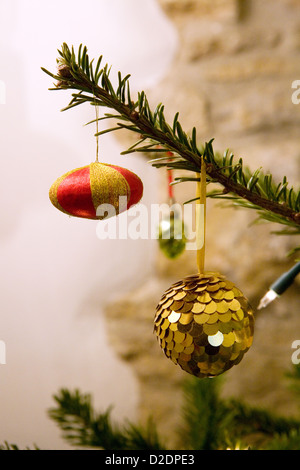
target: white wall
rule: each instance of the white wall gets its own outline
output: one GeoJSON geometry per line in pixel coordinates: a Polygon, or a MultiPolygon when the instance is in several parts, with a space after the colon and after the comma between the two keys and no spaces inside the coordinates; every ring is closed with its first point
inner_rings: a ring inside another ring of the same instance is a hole
{"type": "MultiPolygon", "coordinates": [[[[77,388],[92,394],[97,408],[103,409],[112,404],[114,419],[135,419],[138,390],[133,374],[115,355],[107,340],[102,308],[113,293],[130,289],[151,272],[157,243],[146,240],[99,240],[96,235],[96,222],[68,217],[55,209],[48,199],[48,189],[56,178],[70,169],[89,164],[95,157],[94,128],[82,125],[95,117],[92,108],[86,105],[60,114],[60,109],[69,102],[70,93],[61,91],[47,91],[52,85],[51,78],[41,71],[41,65],[54,72],[56,65],[57,50],[64,41],[77,48],[80,43],[88,46],[90,58],[104,54],[104,61],[113,65],[113,70],[132,74],[132,88],[141,90],[153,86],[162,78],[174,56],[177,45],[176,33],[154,0],[95,0],[77,1],[0,0],[0,81],[5,84],[5,103],[0,102],[0,156],[1,160],[0,209],[1,216],[0,231],[1,280],[0,291],[0,340],[6,344],[6,364],[0,364],[0,443],[5,440],[23,446],[35,444],[45,449],[66,447],[56,426],[47,417],[46,410],[54,404],[51,396],[62,387],[77,388]]],[[[120,156],[121,146],[111,133],[100,139],[100,160],[125,166],[138,174],[143,181],[145,189],[143,203],[149,205],[156,197],[157,172],[140,156],[120,156]]]]}

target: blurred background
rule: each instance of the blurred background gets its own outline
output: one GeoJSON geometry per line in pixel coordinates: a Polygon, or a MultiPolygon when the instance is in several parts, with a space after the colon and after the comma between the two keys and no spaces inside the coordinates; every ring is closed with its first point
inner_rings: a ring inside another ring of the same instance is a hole
{"type": "MultiPolygon", "coordinates": [[[[143,419],[153,415],[161,431],[170,436],[180,421],[180,385],[185,374],[164,357],[152,333],[152,322],[157,301],[171,283],[196,270],[195,255],[188,251],[175,261],[167,260],[159,250],[155,240],[99,240],[96,235],[97,222],[70,218],[54,209],[48,199],[48,190],[55,179],[70,169],[89,164],[95,157],[94,129],[83,124],[94,118],[92,109],[81,107],[60,114],[69,99],[68,92],[47,90],[52,86],[51,78],[41,71],[41,66],[55,72],[57,49],[65,42],[77,48],[81,42],[87,46],[90,58],[101,56],[117,71],[132,75],[131,84],[133,91],[144,89],[151,103],[164,102],[166,117],[171,120],[178,110],[181,123],[188,133],[195,125],[202,143],[215,137],[214,148],[222,152],[229,148],[253,170],[260,167],[280,180],[285,174],[292,185],[298,186],[300,167],[300,107],[292,103],[292,82],[300,78],[300,6],[298,0],[215,0],[109,0],[66,1],[0,0],[0,79],[5,85],[5,103],[0,104],[0,139],[2,174],[0,189],[1,225],[1,310],[0,339],[6,344],[6,364],[0,365],[0,442],[5,440],[24,446],[35,443],[41,448],[68,448],[45,411],[53,404],[52,396],[61,387],[77,388],[92,394],[96,408],[104,409],[113,404],[112,416],[118,421],[143,419]]],[[[237,284],[254,307],[276,277],[293,264],[286,254],[296,244],[292,237],[272,236],[270,225],[251,225],[256,216],[244,210],[232,210],[208,200],[206,265],[208,269],[221,272],[237,284]]],[[[291,366],[292,342],[300,338],[299,285],[298,280],[282,298],[257,316],[254,344],[241,363],[226,374],[224,394],[244,397],[252,403],[270,407],[288,415],[298,412],[284,385],[283,374],[291,366]]],[[[144,182],[143,204],[167,201],[166,174],[150,167],[145,157],[119,156],[131,137],[108,134],[100,139],[99,160],[125,166],[138,174],[144,182]]],[[[176,200],[183,202],[194,196],[195,188],[183,184],[175,188],[176,200]]]]}
{"type": "MultiPolygon", "coordinates": [[[[114,405],[113,415],[135,419],[138,393],[136,380],[129,366],[121,362],[108,342],[102,308],[116,292],[125,292],[152,271],[156,244],[146,240],[99,240],[96,233],[97,222],[66,217],[51,205],[48,195],[49,188],[56,178],[71,169],[86,165],[95,160],[96,144],[94,136],[95,128],[83,125],[95,117],[93,109],[88,107],[68,113],[59,112],[70,100],[70,95],[47,90],[54,85],[52,79],[40,70],[42,66],[55,73],[57,52],[64,41],[78,49],[80,43],[87,45],[91,59],[103,54],[103,61],[111,63],[115,72],[132,73],[132,90],[155,86],[166,72],[175,54],[178,38],[176,30],[155,1],[121,0],[89,0],[85,3],[29,0],[10,1],[0,0],[0,78],[6,85],[5,103],[0,108],[1,161],[2,173],[0,192],[1,218],[1,315],[0,338],[6,344],[6,364],[0,367],[0,441],[7,440],[25,446],[35,442],[42,448],[59,448],[64,445],[56,428],[47,417],[46,409],[53,404],[52,395],[61,386],[90,390],[94,394],[95,404],[103,408],[114,405]]],[[[144,159],[119,156],[123,148],[112,135],[100,140],[99,160],[125,166],[140,175],[145,187],[143,203],[147,205],[156,197],[157,173],[144,159]]]]}

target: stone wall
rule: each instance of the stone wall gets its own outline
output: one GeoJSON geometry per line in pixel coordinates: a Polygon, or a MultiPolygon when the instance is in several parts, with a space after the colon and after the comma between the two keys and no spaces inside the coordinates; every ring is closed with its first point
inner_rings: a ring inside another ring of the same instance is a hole
{"type": "MultiPolygon", "coordinates": [[[[260,167],[281,179],[286,174],[292,185],[298,185],[300,168],[300,141],[299,137],[300,107],[291,103],[292,82],[300,77],[300,4],[295,0],[243,0],[239,1],[179,0],[159,0],[161,6],[177,27],[180,40],[180,48],[169,73],[155,90],[147,90],[147,96],[153,105],[163,101],[167,118],[171,121],[176,112],[180,111],[180,121],[187,132],[197,126],[199,140],[203,142],[215,137],[214,149],[224,152],[228,147],[253,170],[260,167]]],[[[185,373],[164,357],[153,334],[152,323],[156,305],[161,295],[172,282],[196,271],[195,252],[187,251],[178,260],[169,261],[158,250],[155,274],[135,290],[108,306],[106,318],[109,337],[117,353],[132,366],[140,385],[140,416],[143,421],[151,414],[171,446],[177,446],[177,430],[181,420],[181,384],[185,373]]],[[[295,243],[294,238],[272,235],[271,230],[281,228],[269,224],[251,225],[256,215],[250,211],[223,207],[219,204],[208,200],[206,264],[207,269],[221,272],[238,285],[254,307],[276,277],[291,266],[292,260],[285,256],[295,243]]],[[[298,407],[286,387],[283,373],[291,367],[292,342],[300,337],[299,284],[299,279],[280,299],[256,315],[256,326],[254,343],[242,362],[226,373],[223,395],[241,397],[251,403],[268,407],[286,415],[297,413],[298,407]]],[[[195,188],[189,182],[176,186],[176,200],[183,202],[194,196],[195,188]]],[[[161,202],[166,200],[165,172],[161,170],[161,202]]]]}

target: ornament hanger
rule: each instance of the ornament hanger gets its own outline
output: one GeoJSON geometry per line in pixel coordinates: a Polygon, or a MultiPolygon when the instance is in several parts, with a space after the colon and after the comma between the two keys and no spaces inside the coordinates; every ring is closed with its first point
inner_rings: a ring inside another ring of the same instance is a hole
{"type": "Polygon", "coordinates": [[[199,274],[204,274],[205,254],[205,241],[206,219],[206,164],[202,156],[201,165],[201,174],[197,173],[197,179],[198,177],[196,192],[196,232],[197,254],[197,263],[199,274]],[[202,210],[203,212],[203,217],[200,217],[202,210]]]}
{"type": "MultiPolygon", "coordinates": [[[[166,257],[170,259],[175,259],[184,252],[186,245],[185,229],[186,229],[185,225],[182,219],[180,211],[177,208],[174,192],[173,181],[174,183],[173,170],[168,168],[166,171],[167,179],[168,209],[164,211],[163,215],[158,227],[158,237],[159,247],[166,257]]],[[[167,150],[166,154],[171,162],[173,156],[173,152],[167,150]]]]}
{"type": "MultiPolygon", "coordinates": [[[[168,187],[168,193],[169,201],[171,204],[174,203],[175,199],[174,196],[174,189],[172,184],[174,180],[173,175],[173,170],[170,168],[167,169],[168,187]]],[[[168,150],[167,154],[170,158],[171,161],[172,159],[173,153],[169,151],[168,150]]]]}
{"type": "MultiPolygon", "coordinates": [[[[96,160],[95,160],[98,164],[99,160],[99,141],[99,136],[98,134],[99,130],[98,128],[99,112],[98,106],[95,101],[95,105],[96,123],[96,160]]],[[[95,99],[95,94],[94,97],[95,99]]]]}

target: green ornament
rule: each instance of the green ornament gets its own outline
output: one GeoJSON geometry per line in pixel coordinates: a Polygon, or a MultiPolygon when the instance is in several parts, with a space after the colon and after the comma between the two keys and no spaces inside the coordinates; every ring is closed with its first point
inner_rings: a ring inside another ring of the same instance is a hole
{"type": "Polygon", "coordinates": [[[171,211],[168,216],[163,217],[159,225],[158,230],[158,240],[160,249],[164,253],[166,257],[170,259],[174,259],[178,257],[185,249],[186,244],[185,229],[184,223],[178,214],[175,214],[174,211],[171,211]]]}

